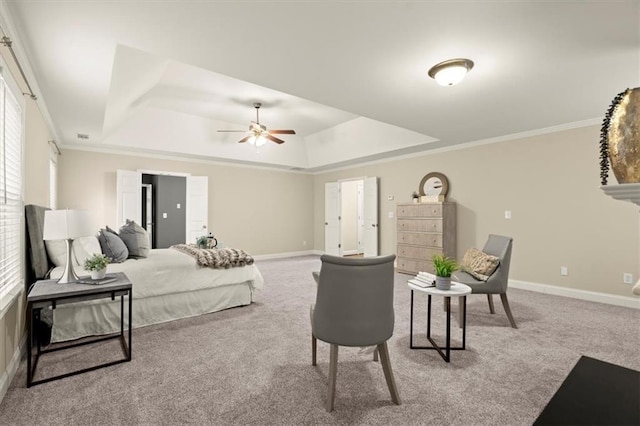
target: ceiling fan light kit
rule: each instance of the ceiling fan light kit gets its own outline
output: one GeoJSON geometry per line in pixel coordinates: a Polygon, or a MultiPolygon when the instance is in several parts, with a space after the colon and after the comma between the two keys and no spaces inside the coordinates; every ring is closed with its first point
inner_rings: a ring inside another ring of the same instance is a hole
{"type": "Polygon", "coordinates": [[[440,86],[451,86],[460,83],[466,75],[474,66],[474,62],[465,58],[459,58],[455,59],[452,59],[441,62],[435,65],[429,69],[428,74],[432,79],[433,77],[440,86]]]}
{"type": "Polygon", "coordinates": [[[256,121],[251,123],[248,131],[240,130],[218,130],[218,132],[244,132],[249,134],[237,142],[241,143],[250,142],[248,143],[257,147],[263,146],[269,140],[278,144],[284,143],[285,141],[274,136],[274,134],[296,134],[295,130],[268,130],[266,126],[259,123],[259,110],[262,104],[258,102],[252,104],[256,110],[256,121]]]}

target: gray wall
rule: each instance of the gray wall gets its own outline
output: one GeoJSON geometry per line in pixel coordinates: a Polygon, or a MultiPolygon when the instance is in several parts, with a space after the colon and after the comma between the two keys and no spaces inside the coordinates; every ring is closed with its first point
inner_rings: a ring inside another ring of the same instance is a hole
{"type": "Polygon", "coordinates": [[[154,212],[155,216],[154,220],[155,226],[155,248],[167,248],[173,245],[185,242],[186,228],[186,178],[178,176],[153,176],[153,193],[155,207],[154,212]],[[166,218],[162,217],[164,213],[168,216],[166,218]]]}

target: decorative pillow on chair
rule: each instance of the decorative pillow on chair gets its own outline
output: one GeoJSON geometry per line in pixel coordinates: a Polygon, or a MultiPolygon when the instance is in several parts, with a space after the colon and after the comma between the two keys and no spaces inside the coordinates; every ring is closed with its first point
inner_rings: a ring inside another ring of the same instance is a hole
{"type": "Polygon", "coordinates": [[[469,248],[466,252],[460,265],[461,270],[468,273],[478,280],[486,281],[497,268],[499,264],[500,259],[495,256],[489,255],[476,248],[469,248]]]}
{"type": "Polygon", "coordinates": [[[97,238],[94,236],[90,236],[88,237],[79,237],[74,239],[72,249],[73,254],[73,258],[76,264],[83,265],[85,260],[95,254],[103,253],[97,238]]]}
{"type": "Polygon", "coordinates": [[[103,254],[112,259],[111,263],[120,263],[124,261],[128,258],[129,254],[128,248],[120,237],[114,232],[109,231],[109,228],[105,229],[101,229],[98,236],[98,240],[103,254]]]}
{"type": "Polygon", "coordinates": [[[134,222],[127,219],[125,224],[120,229],[119,236],[126,245],[129,252],[129,258],[146,258],[150,249],[149,244],[149,240],[147,231],[139,225],[134,222]]]}

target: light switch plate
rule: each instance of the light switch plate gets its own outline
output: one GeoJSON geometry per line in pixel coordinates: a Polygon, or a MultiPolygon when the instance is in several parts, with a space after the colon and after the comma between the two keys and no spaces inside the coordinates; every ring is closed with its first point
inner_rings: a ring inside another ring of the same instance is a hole
{"type": "Polygon", "coordinates": [[[509,210],[505,210],[505,219],[511,219],[512,215],[511,211],[509,210]]]}
{"type": "Polygon", "coordinates": [[[168,217],[167,213],[163,213],[163,218],[167,218],[168,217]]]}
{"type": "Polygon", "coordinates": [[[393,211],[389,211],[388,214],[388,218],[394,218],[394,213],[393,211]]]}
{"type": "Polygon", "coordinates": [[[180,209],[181,208],[181,204],[179,203],[177,203],[177,209],[180,209]]]}

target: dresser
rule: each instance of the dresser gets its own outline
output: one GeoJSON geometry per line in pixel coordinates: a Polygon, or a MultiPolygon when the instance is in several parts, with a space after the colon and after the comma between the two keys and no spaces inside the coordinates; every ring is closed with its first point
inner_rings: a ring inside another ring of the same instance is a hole
{"type": "Polygon", "coordinates": [[[397,271],[402,273],[415,274],[420,271],[434,273],[432,259],[433,254],[443,254],[452,258],[456,258],[456,204],[452,202],[444,202],[442,203],[402,203],[397,205],[397,271]]]}

